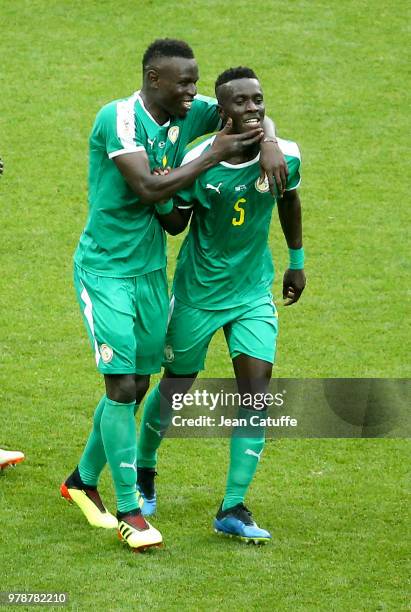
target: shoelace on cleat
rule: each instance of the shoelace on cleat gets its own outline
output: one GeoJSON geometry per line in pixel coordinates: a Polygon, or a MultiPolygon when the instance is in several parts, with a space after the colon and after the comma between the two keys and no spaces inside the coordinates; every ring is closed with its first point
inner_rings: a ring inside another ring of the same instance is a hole
{"type": "Polygon", "coordinates": [[[242,503],[240,503],[235,506],[226,510],[221,513],[220,517],[216,517],[222,519],[227,516],[233,516],[238,519],[242,521],[246,525],[253,525],[254,523],[251,511],[242,503]]]}

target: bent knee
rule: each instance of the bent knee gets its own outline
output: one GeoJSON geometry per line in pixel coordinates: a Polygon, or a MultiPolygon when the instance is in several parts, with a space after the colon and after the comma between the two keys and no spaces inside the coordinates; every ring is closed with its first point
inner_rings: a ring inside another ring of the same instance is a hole
{"type": "Polygon", "coordinates": [[[120,403],[131,403],[135,401],[136,397],[136,384],[134,375],[125,374],[127,375],[105,375],[106,394],[109,399],[120,403]]]}

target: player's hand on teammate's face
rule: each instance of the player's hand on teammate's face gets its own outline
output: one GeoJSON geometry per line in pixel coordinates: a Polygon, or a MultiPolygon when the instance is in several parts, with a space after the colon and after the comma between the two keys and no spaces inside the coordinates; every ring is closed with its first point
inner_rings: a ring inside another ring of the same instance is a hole
{"type": "Polygon", "coordinates": [[[299,299],[305,287],[306,283],[306,279],[305,275],[304,270],[297,270],[287,269],[284,275],[283,280],[283,299],[286,300],[284,305],[287,306],[297,302],[299,299]]]}
{"type": "Polygon", "coordinates": [[[225,159],[242,152],[246,148],[261,141],[264,135],[262,128],[256,128],[243,133],[235,134],[231,133],[232,125],[232,120],[229,118],[223,128],[217,135],[211,147],[217,157],[218,161],[224,161],[225,159]]]}
{"type": "Polygon", "coordinates": [[[278,194],[282,196],[285,190],[288,174],[288,167],[282,152],[277,144],[273,142],[263,142],[261,146],[260,162],[261,170],[260,177],[263,181],[266,175],[267,177],[271,194],[274,196],[278,194]]]}

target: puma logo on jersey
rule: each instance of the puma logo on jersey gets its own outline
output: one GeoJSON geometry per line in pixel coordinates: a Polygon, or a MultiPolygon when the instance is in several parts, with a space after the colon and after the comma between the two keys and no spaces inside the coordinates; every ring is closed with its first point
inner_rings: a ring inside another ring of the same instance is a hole
{"type": "Polygon", "coordinates": [[[212,184],[207,183],[206,188],[207,189],[213,190],[217,192],[219,194],[221,194],[220,189],[223,183],[221,182],[220,182],[217,187],[212,185],[212,184]]]}
{"type": "Polygon", "coordinates": [[[245,454],[257,457],[257,458],[259,462],[262,451],[259,452],[261,453],[256,453],[256,452],[250,449],[246,449],[245,452],[245,454]]]}
{"type": "Polygon", "coordinates": [[[121,462],[120,464],[120,468],[128,468],[133,469],[137,474],[136,463],[135,461],[133,464],[132,464],[125,462],[121,462]]]}
{"type": "Polygon", "coordinates": [[[147,140],[149,144],[151,147],[152,149],[154,144],[154,139],[152,140],[148,138],[147,139],[147,140]]]}

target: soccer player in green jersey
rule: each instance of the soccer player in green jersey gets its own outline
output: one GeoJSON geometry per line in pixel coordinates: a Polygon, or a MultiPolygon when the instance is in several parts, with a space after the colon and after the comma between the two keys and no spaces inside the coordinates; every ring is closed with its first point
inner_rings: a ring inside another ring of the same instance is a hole
{"type": "MultiPolygon", "coordinates": [[[[208,346],[215,332],[223,327],[240,393],[265,393],[270,381],[275,354],[278,320],[271,294],[274,271],[268,240],[272,212],[277,200],[280,220],[290,252],[290,265],[283,278],[283,295],[289,305],[297,302],[304,288],[301,210],[297,188],[300,182],[300,153],[296,143],[278,139],[289,168],[285,194],[281,198],[272,197],[267,180],[260,180],[258,144],[234,155],[200,175],[191,187],[179,192],[174,210],[161,218],[163,225],[171,233],[176,233],[186,226],[192,212],[190,228],[179,254],[174,280],[170,321],[166,341],[164,377],[151,393],[146,401],[138,446],[139,482],[145,501],[142,513],[149,514],[155,510],[156,501],[154,483],[157,449],[170,421],[173,394],[187,392],[198,372],[203,369],[208,346]]],[[[264,418],[265,414],[249,408],[240,408],[240,416],[248,426],[233,430],[226,492],[214,523],[217,532],[263,543],[271,538],[270,532],[258,527],[244,504],[245,495],[254,475],[264,444],[264,425],[252,427],[252,436],[248,425],[255,424],[255,415],[264,418]]],[[[233,131],[241,134],[262,124],[265,112],[262,89],[254,72],[247,67],[226,70],[216,81],[216,92],[223,121],[231,118],[233,131]]],[[[183,165],[197,158],[211,147],[215,136],[204,136],[189,148],[183,160],[183,165]]]]}
{"type": "MultiPolygon", "coordinates": [[[[251,133],[231,135],[226,128],[221,131],[208,151],[196,160],[163,176],[155,176],[150,172],[156,162],[152,154],[153,142],[157,143],[163,165],[176,165],[189,141],[218,127],[219,118],[215,101],[195,95],[198,70],[191,48],[185,42],[166,39],[153,42],[143,56],[143,88],[128,98],[114,101],[103,107],[97,115],[90,138],[89,175],[89,215],[75,254],[74,280],[78,299],[90,339],[98,369],[104,376],[106,392],[96,408],[92,430],[78,466],[61,487],[62,495],[79,506],[92,525],[109,528],[118,527],[120,536],[134,549],[160,544],[162,535],[141,516],[136,491],[136,436],[134,415],[148,387],[150,374],[160,370],[168,311],[168,295],[165,269],[166,257],[164,232],[155,212],[166,213],[170,206],[168,198],[178,190],[188,186],[197,175],[233,153],[261,140],[263,134],[260,126],[251,133]],[[117,518],[107,512],[97,490],[98,479],[107,461],[111,468],[117,500],[117,518]]],[[[262,145],[268,167],[273,173],[276,153],[272,141],[262,145]]]]}

